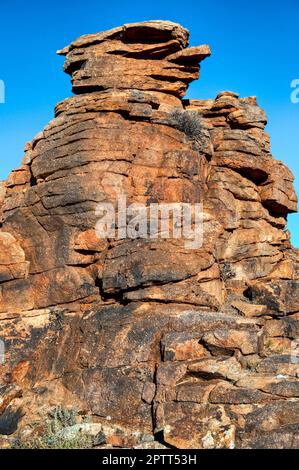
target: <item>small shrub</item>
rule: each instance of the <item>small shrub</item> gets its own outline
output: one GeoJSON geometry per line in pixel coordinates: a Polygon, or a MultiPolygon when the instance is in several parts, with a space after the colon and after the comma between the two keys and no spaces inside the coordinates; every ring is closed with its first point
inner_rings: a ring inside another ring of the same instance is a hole
{"type": "Polygon", "coordinates": [[[200,141],[206,138],[203,128],[202,119],[197,111],[188,110],[184,111],[177,109],[172,112],[170,117],[174,127],[183,132],[186,136],[192,140],[200,141]]]}
{"type": "Polygon", "coordinates": [[[57,407],[56,407],[48,413],[52,424],[59,429],[63,429],[63,428],[75,425],[77,422],[78,412],[79,411],[75,408],[70,409],[59,406],[57,407]]]}
{"type": "Polygon", "coordinates": [[[93,447],[93,440],[91,436],[86,435],[77,433],[79,434],[76,437],[67,439],[60,436],[54,435],[51,431],[47,430],[42,436],[35,437],[27,440],[23,440],[17,439],[12,443],[12,449],[89,449],[93,447]]]}
{"type": "Polygon", "coordinates": [[[77,424],[78,411],[75,409],[69,409],[61,407],[57,407],[49,412],[49,419],[47,419],[44,433],[39,436],[35,436],[25,440],[17,439],[14,440],[11,446],[14,449],[85,449],[92,448],[94,444],[94,440],[92,436],[86,435],[78,431],[75,436],[68,438],[64,437],[62,432],[67,428],[77,424]]]}

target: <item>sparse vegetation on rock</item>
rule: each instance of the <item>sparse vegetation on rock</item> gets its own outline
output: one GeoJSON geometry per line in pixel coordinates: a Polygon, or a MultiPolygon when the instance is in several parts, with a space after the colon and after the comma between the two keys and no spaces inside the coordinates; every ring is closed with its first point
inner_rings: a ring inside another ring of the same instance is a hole
{"type": "Polygon", "coordinates": [[[11,447],[14,449],[85,449],[92,448],[95,441],[93,437],[83,432],[83,428],[79,426],[74,432],[68,433],[65,431],[72,430],[71,428],[76,426],[78,417],[77,409],[70,409],[62,407],[56,407],[48,412],[48,416],[42,432],[31,437],[22,439],[18,438],[12,441],[11,447]]]}
{"type": "Polygon", "coordinates": [[[197,111],[188,111],[190,110],[183,111],[179,109],[175,109],[170,115],[170,119],[174,126],[192,140],[200,141],[201,139],[205,138],[205,134],[203,132],[203,123],[202,119],[200,115],[197,111]]]}

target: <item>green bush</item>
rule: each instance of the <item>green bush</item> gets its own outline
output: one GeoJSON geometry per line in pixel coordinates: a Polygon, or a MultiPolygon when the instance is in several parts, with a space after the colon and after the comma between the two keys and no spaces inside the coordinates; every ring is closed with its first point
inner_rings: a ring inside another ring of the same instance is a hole
{"type": "Polygon", "coordinates": [[[63,437],[62,431],[69,427],[74,426],[77,422],[78,413],[76,409],[69,409],[61,407],[56,407],[48,413],[49,417],[46,422],[45,430],[43,434],[39,436],[35,436],[25,440],[17,439],[14,440],[11,447],[14,449],[87,449],[93,447],[93,437],[84,434],[78,431],[75,436],[68,438],[63,437]]]}
{"type": "Polygon", "coordinates": [[[77,423],[78,411],[75,407],[70,409],[59,406],[55,407],[52,411],[51,409],[48,414],[51,419],[51,423],[59,429],[59,430],[69,426],[73,426],[77,423]]]}

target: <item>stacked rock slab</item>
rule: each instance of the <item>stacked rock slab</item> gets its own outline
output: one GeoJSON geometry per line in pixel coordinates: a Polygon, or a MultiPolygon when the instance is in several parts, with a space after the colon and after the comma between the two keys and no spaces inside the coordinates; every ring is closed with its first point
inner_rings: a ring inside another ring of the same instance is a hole
{"type": "Polygon", "coordinates": [[[222,92],[213,100],[183,100],[188,84],[199,77],[199,63],[211,54],[208,46],[188,47],[188,31],[176,24],[162,20],[127,25],[102,33],[83,36],[58,53],[66,56],[65,71],[72,76],[74,96],[57,104],[55,117],[35,139],[26,145],[23,162],[0,187],[0,290],[0,335],[5,344],[5,361],[0,368],[0,435],[30,437],[32,423],[42,423],[53,406],[77,407],[82,414],[88,414],[102,432],[101,447],[254,448],[299,448],[299,367],[295,352],[299,333],[299,255],[292,246],[286,229],[287,215],[298,208],[291,172],[270,154],[269,136],[264,131],[267,120],[254,97],[242,98],[231,92],[222,92]],[[128,203],[203,203],[204,236],[201,248],[189,249],[180,239],[101,239],[96,236],[97,204],[104,202],[117,203],[119,196],[126,197],[128,203]],[[196,136],[176,124],[177,113],[186,120],[200,122],[200,130],[196,136]]]}

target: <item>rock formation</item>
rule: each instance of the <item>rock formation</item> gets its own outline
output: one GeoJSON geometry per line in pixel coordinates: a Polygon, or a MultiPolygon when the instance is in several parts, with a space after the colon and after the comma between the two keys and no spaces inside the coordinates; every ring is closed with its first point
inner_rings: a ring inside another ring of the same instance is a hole
{"type": "Polygon", "coordinates": [[[296,211],[297,203],[291,171],[271,156],[269,138],[264,130],[267,120],[254,97],[240,98],[236,93],[223,92],[211,100],[183,100],[188,84],[199,77],[199,63],[211,54],[208,46],[188,47],[188,31],[176,24],[162,20],[127,25],[104,32],[81,37],[58,53],[66,56],[65,71],[71,75],[74,95],[56,106],[55,117],[35,139],[26,145],[23,163],[0,186],[0,289],[0,336],[5,345],[5,361],[0,368],[0,430],[2,447],[14,436],[30,437],[33,423],[42,423],[53,406],[77,407],[80,413],[88,415],[101,434],[103,447],[252,448],[299,448],[299,366],[294,359],[299,331],[299,254],[291,245],[286,225],[288,214],[296,211]],[[103,202],[117,203],[119,196],[126,196],[128,203],[202,203],[204,235],[202,247],[190,249],[179,239],[145,238],[101,239],[96,235],[97,205],[103,202]]]}

